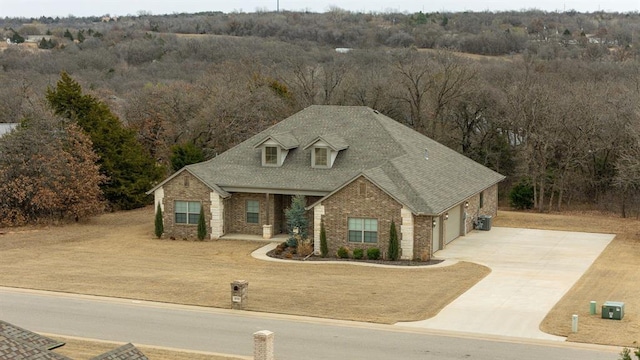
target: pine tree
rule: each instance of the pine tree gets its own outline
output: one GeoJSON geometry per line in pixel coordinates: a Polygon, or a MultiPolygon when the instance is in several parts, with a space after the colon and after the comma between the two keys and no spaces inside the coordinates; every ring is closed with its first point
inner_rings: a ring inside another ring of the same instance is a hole
{"type": "Polygon", "coordinates": [[[320,237],[320,245],[321,255],[323,258],[328,256],[329,251],[328,250],[328,245],[326,237],[326,231],[324,226],[324,222],[321,222],[320,237]]]}
{"type": "Polygon", "coordinates": [[[390,227],[390,231],[388,249],[388,254],[389,260],[395,261],[398,260],[399,256],[399,247],[398,240],[395,223],[392,220],[390,227]]]}
{"type": "Polygon", "coordinates": [[[178,144],[171,147],[171,152],[172,152],[170,160],[173,171],[178,171],[183,167],[187,165],[196,163],[204,161],[204,154],[201,148],[190,142],[183,144],[178,144]]]}
{"type": "Polygon", "coordinates": [[[201,208],[198,222],[197,235],[198,239],[202,241],[203,240],[205,239],[207,232],[206,224],[205,219],[204,213],[201,208]]]}
{"type": "Polygon", "coordinates": [[[161,238],[162,234],[164,233],[163,218],[162,209],[160,203],[158,203],[156,211],[155,222],[155,234],[157,238],[161,238]]]}
{"type": "Polygon", "coordinates": [[[146,205],[150,199],[145,193],[163,176],[163,169],[157,165],[136,139],[134,132],[124,127],[118,118],[109,109],[106,105],[90,95],[83,94],[81,86],[64,71],[55,88],[47,89],[46,99],[56,114],[76,122],[91,138],[94,150],[99,157],[100,172],[106,176],[107,180],[101,187],[105,197],[114,209],[132,209],[146,205]]]}

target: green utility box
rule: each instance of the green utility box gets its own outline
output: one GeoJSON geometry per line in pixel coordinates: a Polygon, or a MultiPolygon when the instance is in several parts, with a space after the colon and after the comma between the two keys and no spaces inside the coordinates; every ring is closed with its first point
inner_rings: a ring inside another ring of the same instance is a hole
{"type": "Polygon", "coordinates": [[[621,320],[624,315],[624,302],[606,301],[602,306],[602,319],[608,319],[621,320]]]}

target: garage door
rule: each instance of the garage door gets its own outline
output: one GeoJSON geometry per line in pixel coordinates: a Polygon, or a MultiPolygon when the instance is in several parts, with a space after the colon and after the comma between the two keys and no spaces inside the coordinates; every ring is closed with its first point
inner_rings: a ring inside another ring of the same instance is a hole
{"type": "Polygon", "coordinates": [[[453,208],[448,211],[448,218],[445,222],[446,230],[445,242],[447,244],[456,238],[460,236],[462,215],[461,217],[461,205],[453,208]]]}

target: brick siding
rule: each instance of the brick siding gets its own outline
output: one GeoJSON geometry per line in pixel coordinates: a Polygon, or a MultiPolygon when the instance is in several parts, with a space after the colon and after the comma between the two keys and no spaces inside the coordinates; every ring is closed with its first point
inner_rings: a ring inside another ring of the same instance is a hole
{"type": "MultiPolygon", "coordinates": [[[[174,210],[175,201],[193,201],[200,202],[205,215],[205,220],[208,225],[211,219],[210,205],[210,197],[211,189],[205,185],[187,171],[183,171],[175,177],[163,185],[164,191],[163,205],[164,210],[163,217],[165,233],[163,237],[172,237],[178,239],[197,239],[197,224],[175,224],[175,217],[174,210]]],[[[209,236],[211,231],[209,226],[206,234],[209,236]]]]}
{"type": "Polygon", "coordinates": [[[388,247],[389,232],[391,221],[395,222],[400,243],[401,239],[400,227],[402,205],[385,193],[372,183],[363,177],[360,177],[322,202],[326,212],[322,217],[324,222],[330,256],[335,256],[339,248],[343,246],[352,251],[357,248],[368,249],[368,248],[379,248],[382,254],[386,254],[388,247]],[[348,243],[348,221],[350,217],[357,218],[372,218],[378,220],[378,240],[377,244],[361,243],[348,243]]]}

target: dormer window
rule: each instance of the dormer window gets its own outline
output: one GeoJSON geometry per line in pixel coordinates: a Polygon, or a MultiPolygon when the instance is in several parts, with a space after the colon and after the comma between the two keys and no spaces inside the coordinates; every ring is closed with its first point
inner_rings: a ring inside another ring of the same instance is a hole
{"type": "Polygon", "coordinates": [[[262,166],[271,167],[278,167],[283,165],[289,151],[296,148],[299,144],[298,140],[290,133],[284,133],[272,134],[258,142],[255,147],[261,149],[261,160],[262,166]]]}
{"type": "Polygon", "coordinates": [[[265,146],[264,151],[264,164],[267,165],[278,165],[278,147],[274,146],[265,146]]]}
{"type": "Polygon", "coordinates": [[[314,167],[327,167],[328,165],[328,148],[322,147],[317,147],[315,148],[314,149],[314,159],[312,160],[314,167]]]}
{"type": "Polygon", "coordinates": [[[319,137],[315,139],[304,148],[305,150],[311,148],[311,166],[314,168],[332,168],[340,151],[347,149],[348,145],[342,138],[336,135],[327,134],[319,137]]]}

